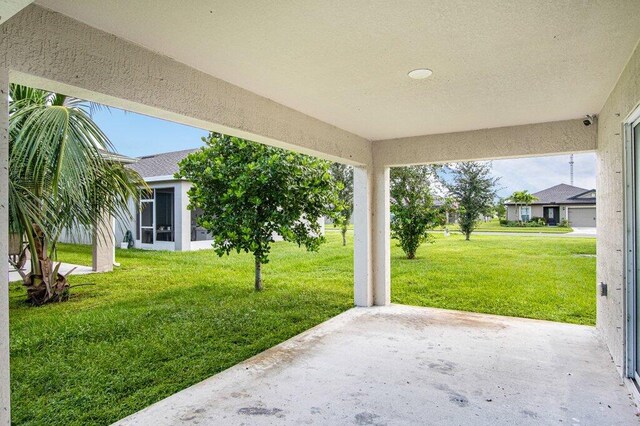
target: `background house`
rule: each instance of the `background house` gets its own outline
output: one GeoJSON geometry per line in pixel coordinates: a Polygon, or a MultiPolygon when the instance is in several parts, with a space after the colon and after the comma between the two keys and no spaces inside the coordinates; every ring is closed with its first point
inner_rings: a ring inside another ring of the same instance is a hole
{"type": "MultiPolygon", "coordinates": [[[[139,173],[151,190],[142,194],[139,207],[132,200],[130,203],[131,221],[116,223],[115,230],[116,242],[123,241],[126,231],[132,231],[136,248],[155,250],[187,251],[211,248],[213,240],[210,234],[197,224],[197,218],[201,213],[200,209],[188,210],[189,201],[188,192],[192,185],[189,181],[173,177],[179,170],[178,163],[196,149],[189,149],[140,157],[137,162],[127,166],[139,173]]],[[[273,238],[277,241],[282,240],[281,236],[274,234],[273,238]]],[[[324,233],[324,219],[322,219],[321,232],[324,233]]]]}
{"type": "Polygon", "coordinates": [[[128,166],[140,174],[151,190],[142,194],[140,205],[136,206],[133,201],[129,204],[132,220],[128,222],[116,224],[116,241],[123,241],[124,233],[128,230],[132,231],[136,248],[156,250],[168,250],[185,251],[211,248],[212,238],[203,228],[197,225],[196,219],[200,213],[197,209],[192,211],[187,208],[189,203],[188,191],[191,187],[191,183],[183,179],[178,179],[173,176],[179,171],[178,163],[197,149],[189,149],[140,157],[138,161],[128,166]]]}
{"type": "Polygon", "coordinates": [[[507,220],[514,221],[522,220],[526,221],[536,217],[543,217],[549,225],[556,225],[566,219],[571,227],[596,227],[596,190],[581,188],[565,184],[560,184],[532,194],[538,199],[527,206],[519,205],[509,202],[504,203],[507,209],[507,220]]]}

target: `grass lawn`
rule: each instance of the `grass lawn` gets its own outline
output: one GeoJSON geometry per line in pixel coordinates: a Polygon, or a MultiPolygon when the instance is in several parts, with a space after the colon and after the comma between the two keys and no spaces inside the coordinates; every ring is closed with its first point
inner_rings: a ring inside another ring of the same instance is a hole
{"type": "MultiPolygon", "coordinates": [[[[307,253],[288,243],[275,243],[270,263],[263,268],[265,292],[254,294],[252,257],[242,254],[219,259],[211,250],[188,253],[150,252],[118,249],[117,257],[122,266],[112,273],[70,277],[72,284],[95,284],[75,288],[70,302],[34,308],[24,305],[24,292],[18,283],[10,285],[12,410],[14,424],[49,425],[107,424],[200,381],[352,307],[352,234],[347,248],[341,246],[339,232],[329,232],[328,242],[319,253],[307,253]]],[[[595,322],[595,239],[476,236],[466,243],[460,235],[436,236],[435,243],[422,246],[415,261],[404,260],[400,248],[392,247],[392,302],[591,324],[595,322]]],[[[69,263],[90,264],[90,247],[62,245],[59,258],[69,263]]]]}
{"type": "Polygon", "coordinates": [[[591,325],[595,324],[595,238],[562,238],[526,236],[473,235],[467,243],[460,234],[453,234],[447,238],[440,233],[433,244],[423,245],[418,252],[416,261],[407,260],[399,248],[392,248],[392,302],[397,303],[453,309],[591,325]]]}

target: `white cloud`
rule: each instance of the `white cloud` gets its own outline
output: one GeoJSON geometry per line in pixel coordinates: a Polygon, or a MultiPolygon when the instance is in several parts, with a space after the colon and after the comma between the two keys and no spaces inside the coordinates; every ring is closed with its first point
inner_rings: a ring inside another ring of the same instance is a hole
{"type": "MultiPolygon", "coordinates": [[[[570,184],[570,176],[569,155],[517,159],[499,160],[493,161],[493,174],[497,177],[501,177],[499,184],[500,190],[499,195],[505,197],[517,190],[527,190],[531,192],[536,192],[561,183],[570,184]]],[[[596,188],[595,170],[596,166],[595,153],[574,154],[574,185],[589,189],[596,188]]]]}

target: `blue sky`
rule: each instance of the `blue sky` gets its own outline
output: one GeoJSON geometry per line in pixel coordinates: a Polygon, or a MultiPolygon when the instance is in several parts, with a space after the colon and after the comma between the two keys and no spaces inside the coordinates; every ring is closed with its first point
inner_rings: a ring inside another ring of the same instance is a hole
{"type": "MultiPolygon", "coordinates": [[[[570,184],[570,176],[569,155],[503,160],[493,161],[493,175],[501,177],[499,187],[504,188],[499,191],[500,196],[505,197],[517,190],[527,190],[534,192],[562,183],[570,184]]],[[[596,159],[594,153],[574,154],[574,185],[580,187],[588,189],[596,189],[595,179],[596,159]]]]}
{"type": "MultiPolygon", "coordinates": [[[[127,113],[112,107],[110,110],[101,110],[95,113],[93,118],[110,139],[119,153],[134,157],[164,152],[174,151],[202,146],[201,138],[209,133],[203,130],[133,113],[127,113]]],[[[503,160],[493,161],[493,175],[501,177],[499,184],[500,188],[499,195],[505,197],[517,190],[527,190],[535,192],[560,183],[570,184],[569,155],[503,160]]],[[[574,185],[588,189],[595,188],[595,153],[575,154],[574,159],[574,185]]]]}
{"type": "Polygon", "coordinates": [[[169,152],[198,147],[203,145],[201,138],[207,135],[207,131],[134,113],[126,112],[114,108],[97,110],[93,115],[93,119],[109,138],[119,154],[135,157],[164,152],[169,152]]]}

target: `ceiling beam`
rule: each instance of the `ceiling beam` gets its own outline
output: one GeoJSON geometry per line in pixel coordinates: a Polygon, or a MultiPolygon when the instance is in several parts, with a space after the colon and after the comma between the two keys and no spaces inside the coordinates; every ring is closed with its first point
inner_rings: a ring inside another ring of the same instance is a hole
{"type": "Polygon", "coordinates": [[[582,119],[530,124],[443,134],[428,135],[396,139],[373,141],[374,163],[386,166],[396,166],[464,161],[489,160],[524,157],[528,157],[596,151],[597,121],[589,126],[585,126],[582,119]]]}
{"type": "Polygon", "coordinates": [[[107,33],[36,5],[30,5],[0,27],[0,54],[5,56],[10,72],[10,81],[54,91],[123,109],[180,123],[249,139],[259,142],[354,165],[366,165],[371,163],[371,145],[370,141],[183,64],[107,33]]]}

